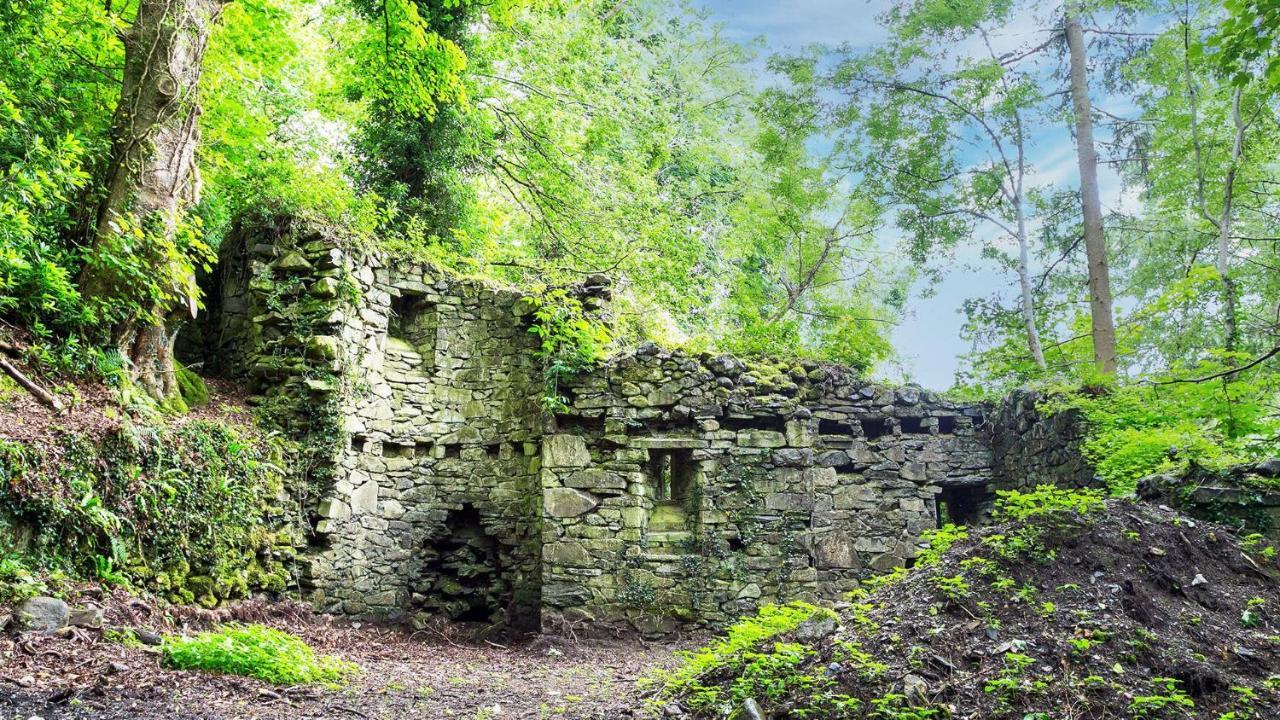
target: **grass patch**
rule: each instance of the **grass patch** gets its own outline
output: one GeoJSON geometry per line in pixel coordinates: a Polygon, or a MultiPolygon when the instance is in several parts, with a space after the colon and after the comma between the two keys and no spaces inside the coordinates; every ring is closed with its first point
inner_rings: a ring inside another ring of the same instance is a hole
{"type": "Polygon", "coordinates": [[[338,683],[358,672],[358,665],[330,656],[318,656],[304,641],[288,633],[259,625],[229,624],[215,631],[203,633],[191,638],[168,637],[161,648],[165,666],[174,669],[194,669],[247,676],[278,684],[338,683]]]}

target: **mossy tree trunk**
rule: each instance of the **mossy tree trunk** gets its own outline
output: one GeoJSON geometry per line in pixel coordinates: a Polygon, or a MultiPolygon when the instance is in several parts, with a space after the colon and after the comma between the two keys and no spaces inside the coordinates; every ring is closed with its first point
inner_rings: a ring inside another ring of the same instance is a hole
{"type": "Polygon", "coordinates": [[[193,260],[181,256],[182,244],[175,243],[186,209],[197,199],[199,182],[195,154],[199,139],[197,123],[201,111],[197,96],[203,60],[213,26],[227,0],[141,0],[133,25],[120,35],[126,49],[121,97],[113,118],[111,159],[103,179],[103,198],[98,214],[94,242],[79,284],[84,295],[124,309],[112,318],[114,340],[130,367],[131,377],[159,401],[171,401],[178,393],[173,361],[174,325],[183,315],[194,316],[197,306],[193,260]]]}

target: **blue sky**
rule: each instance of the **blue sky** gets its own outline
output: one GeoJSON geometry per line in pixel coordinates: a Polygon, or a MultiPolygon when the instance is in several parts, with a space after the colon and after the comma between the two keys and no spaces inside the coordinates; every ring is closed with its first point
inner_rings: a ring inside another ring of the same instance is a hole
{"type": "MultiPolygon", "coordinates": [[[[894,333],[893,342],[902,359],[901,368],[884,368],[881,372],[887,379],[900,380],[905,375],[929,388],[944,389],[951,386],[961,355],[970,349],[960,336],[963,317],[960,311],[966,298],[991,296],[995,291],[1012,298],[1016,282],[1012,274],[1001,272],[979,258],[976,247],[959,252],[954,265],[934,288],[915,287],[908,314],[894,333]],[[919,296],[926,288],[933,291],[930,297],[919,296]]],[[[890,0],[702,0],[701,5],[709,10],[730,39],[744,42],[763,36],[766,40],[766,52],[795,49],[814,43],[834,45],[848,43],[855,47],[872,45],[885,36],[874,18],[891,5],[890,0]]],[[[1076,183],[1074,145],[1064,129],[1037,138],[1031,152],[1040,177],[1047,182],[1076,183]]],[[[1009,43],[1028,38],[1043,25],[1035,18],[1027,17],[1024,22],[1011,23],[1003,34],[1009,43]]],[[[1119,181],[1103,171],[1103,202],[1112,206],[1121,200],[1119,181]]],[[[886,229],[885,244],[893,246],[892,229],[886,229]]]]}

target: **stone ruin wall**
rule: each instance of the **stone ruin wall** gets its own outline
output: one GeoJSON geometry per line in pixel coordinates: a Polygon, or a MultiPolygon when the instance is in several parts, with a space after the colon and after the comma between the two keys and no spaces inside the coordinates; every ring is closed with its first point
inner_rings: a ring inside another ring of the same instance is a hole
{"type": "Polygon", "coordinates": [[[799,599],[836,600],[868,574],[910,564],[921,547],[920,533],[938,525],[938,511],[989,484],[992,460],[984,434],[986,409],[956,405],[913,387],[889,388],[866,383],[843,369],[811,363],[752,369],[730,356],[697,357],[665,352],[650,344],[616,360],[571,386],[569,408],[555,418],[555,432],[545,437],[543,451],[543,624],[554,627],[586,620],[625,624],[649,633],[669,632],[679,620],[729,621],[765,603],[799,599]]]}
{"type": "MultiPolygon", "coordinates": [[[[552,417],[542,410],[543,381],[530,324],[533,304],[518,292],[456,276],[427,265],[388,263],[376,254],[351,250],[322,233],[284,223],[245,232],[225,245],[205,324],[185,337],[187,358],[206,357],[206,369],[246,381],[257,403],[315,452],[304,494],[302,587],[306,598],[325,611],[360,616],[469,619],[576,633],[588,623],[662,634],[685,622],[722,623],[765,603],[793,599],[837,599],[862,576],[913,563],[923,531],[947,520],[970,521],[980,517],[994,487],[1012,486],[1031,464],[1068,467],[1048,445],[1032,402],[1014,409],[954,403],[914,387],[891,388],[868,383],[844,368],[805,362],[746,365],[731,357],[672,353],[645,345],[571,382],[566,407],[552,417]]],[[[596,288],[583,290],[590,306],[603,294],[596,288]]]]}
{"type": "Polygon", "coordinates": [[[1023,489],[1045,484],[1076,488],[1103,487],[1104,483],[1095,475],[1093,468],[1082,455],[1081,446],[1085,436],[1084,422],[1078,411],[1071,409],[1045,416],[1038,408],[1046,398],[1042,393],[1029,390],[1016,390],[1002,400],[993,418],[991,441],[993,460],[994,490],[1023,489]]]}
{"type": "Polygon", "coordinates": [[[281,228],[247,232],[224,248],[207,320],[197,341],[223,364],[209,369],[247,380],[257,405],[270,408],[284,430],[320,448],[327,477],[305,479],[303,591],[309,601],[325,611],[362,616],[433,615],[536,626],[540,601],[539,463],[541,370],[533,355],[536,345],[525,316],[532,308],[515,292],[422,265],[387,263],[379,255],[349,250],[325,235],[287,225],[281,228]]]}

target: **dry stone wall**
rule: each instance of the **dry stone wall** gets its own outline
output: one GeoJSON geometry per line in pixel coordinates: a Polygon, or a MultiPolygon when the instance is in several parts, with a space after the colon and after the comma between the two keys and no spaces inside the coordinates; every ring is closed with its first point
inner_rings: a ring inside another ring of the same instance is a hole
{"type": "Polygon", "coordinates": [[[542,445],[544,625],[619,623],[656,633],[673,629],[678,620],[727,621],[764,603],[798,598],[835,600],[868,573],[909,564],[919,551],[921,532],[938,524],[939,499],[944,492],[983,488],[990,480],[991,454],[983,434],[987,409],[953,404],[914,387],[890,388],[867,383],[843,369],[811,363],[747,366],[730,356],[690,356],[647,345],[582,378],[570,388],[571,401],[542,445]]]}
{"type": "Polygon", "coordinates": [[[685,623],[724,623],[769,601],[838,598],[861,577],[914,562],[925,529],[979,518],[993,484],[1012,485],[1034,465],[1064,465],[1046,443],[1032,403],[1003,408],[958,404],[912,386],[893,388],[869,383],[846,369],[809,362],[744,363],[732,357],[673,353],[648,344],[610,361],[563,387],[568,403],[554,417],[543,410],[543,375],[530,325],[535,302],[515,291],[453,275],[426,264],[391,263],[377,253],[357,251],[325,234],[286,221],[246,230],[225,245],[205,324],[186,338],[188,360],[204,355],[208,368],[247,381],[264,418],[300,441],[305,534],[303,594],[323,610],[360,616],[462,619],[573,631],[620,627],[658,635],[685,623]]]}
{"type": "Polygon", "coordinates": [[[1081,452],[1081,448],[1085,435],[1084,421],[1079,412],[1073,409],[1047,415],[1038,408],[1046,398],[1042,393],[1028,390],[1016,390],[1001,401],[993,418],[991,441],[993,453],[993,489],[1022,489],[1044,484],[1080,488],[1105,486],[1081,452]]]}

